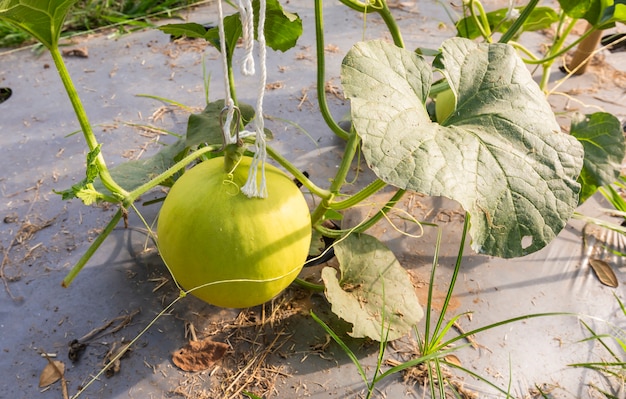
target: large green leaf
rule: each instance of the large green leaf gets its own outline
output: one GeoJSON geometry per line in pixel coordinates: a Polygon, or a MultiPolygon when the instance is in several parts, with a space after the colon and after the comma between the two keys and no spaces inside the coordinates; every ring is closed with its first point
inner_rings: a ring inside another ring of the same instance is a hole
{"type": "Polygon", "coordinates": [[[367,337],[380,341],[385,338],[390,341],[404,336],[422,319],[423,313],[407,272],[399,263],[394,254],[377,239],[365,234],[351,234],[335,244],[335,252],[340,264],[341,275],[339,280],[335,268],[326,267],[321,271],[326,289],[326,296],[332,306],[332,312],[354,326],[350,335],[357,338],[367,337]]]}
{"type": "Polygon", "coordinates": [[[578,180],[582,187],[579,202],[583,202],[596,192],[597,188],[613,183],[619,178],[621,170],[621,164],[625,154],[625,147],[624,138],[620,122],[613,114],[598,112],[593,114],[585,115],[579,114],[572,118],[571,127],[571,134],[582,143],[585,153],[583,168],[578,180]]]}
{"type": "Polygon", "coordinates": [[[342,67],[342,81],[346,95],[351,101],[353,123],[362,141],[363,154],[369,165],[380,178],[389,184],[434,196],[444,196],[458,201],[471,216],[472,247],[478,252],[503,257],[521,256],[539,250],[552,240],[564,226],[577,205],[579,186],[576,179],[582,167],[583,147],[572,137],[562,133],[547,101],[513,48],[504,44],[478,44],[466,39],[454,38],[443,42],[441,57],[435,63],[446,78],[457,99],[457,109],[440,125],[431,121],[424,105],[432,79],[429,65],[420,56],[382,41],[362,42],[354,46],[345,57],[342,67]]]}
{"type": "MultiPolygon", "coordinates": [[[[524,22],[518,34],[527,31],[535,31],[549,28],[555,22],[559,19],[557,12],[552,7],[535,7],[532,11],[528,18],[524,22]]],[[[515,20],[515,18],[509,18],[509,8],[503,8],[486,13],[487,20],[491,31],[503,33],[509,29],[515,20]]],[[[458,21],[454,26],[457,28],[458,36],[473,39],[482,36],[475,19],[470,15],[458,21]]],[[[518,7],[514,9],[519,13],[524,7],[518,7]]]]}
{"type": "Polygon", "coordinates": [[[0,0],[0,18],[22,29],[30,34],[48,48],[57,47],[63,24],[68,11],[77,0],[0,0]]]}

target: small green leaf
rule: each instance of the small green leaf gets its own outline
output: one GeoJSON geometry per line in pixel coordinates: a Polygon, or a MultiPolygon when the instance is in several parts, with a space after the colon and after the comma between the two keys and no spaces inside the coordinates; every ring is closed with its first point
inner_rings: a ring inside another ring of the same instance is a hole
{"type": "Polygon", "coordinates": [[[437,66],[446,78],[457,99],[457,109],[440,125],[431,121],[424,104],[432,81],[432,72],[425,60],[415,54],[382,41],[362,42],[353,47],[345,57],[342,67],[342,82],[346,96],[350,99],[353,124],[361,139],[364,158],[379,178],[392,185],[433,196],[444,196],[458,201],[471,216],[472,247],[478,252],[503,257],[522,256],[541,249],[559,233],[571,216],[578,203],[579,184],[575,181],[582,167],[583,149],[574,137],[562,133],[550,106],[524,64],[511,46],[503,44],[479,44],[463,38],[454,38],[443,42],[441,56],[436,59],[437,66]]]}
{"type": "Polygon", "coordinates": [[[326,288],[326,296],[332,306],[332,311],[338,316],[354,326],[350,335],[357,338],[367,337],[380,341],[388,334],[387,340],[392,341],[405,335],[423,318],[423,312],[407,272],[399,263],[392,252],[374,237],[364,234],[351,234],[335,244],[335,252],[340,264],[341,276],[337,279],[336,270],[327,266],[321,272],[326,288]]]}
{"type": "MultiPolygon", "coordinates": [[[[554,22],[558,21],[559,17],[557,13],[553,8],[547,7],[536,7],[525,21],[522,26],[518,34],[527,31],[535,31],[549,28],[554,22]]],[[[509,10],[507,7],[501,9],[486,13],[487,20],[488,20],[490,31],[503,33],[507,31],[515,21],[516,17],[508,18],[509,10]]],[[[456,25],[458,36],[470,39],[473,39],[481,36],[481,33],[473,17],[469,16],[457,21],[456,25]]],[[[515,8],[517,15],[524,8],[522,7],[515,8]]]]}
{"type": "Polygon", "coordinates": [[[323,219],[326,220],[342,220],[343,218],[343,214],[338,211],[332,209],[328,209],[325,213],[323,219]]]}
{"type": "MultiPolygon", "coordinates": [[[[220,115],[224,107],[224,100],[218,100],[208,104],[202,112],[198,114],[191,114],[188,120],[185,145],[190,148],[205,143],[211,145],[221,145],[223,142],[223,135],[220,124],[220,115]]],[[[241,103],[239,107],[241,114],[242,121],[244,126],[251,121],[254,116],[255,112],[252,106],[241,103]]]]}
{"type": "MultiPolygon", "coordinates": [[[[296,45],[298,39],[302,34],[303,30],[302,25],[302,21],[297,14],[292,13],[285,11],[277,0],[268,0],[266,4],[265,35],[267,46],[277,51],[287,51],[296,45]]],[[[232,61],[232,56],[237,43],[242,34],[242,28],[239,13],[228,16],[224,18],[224,27],[229,61],[232,61]]],[[[220,49],[219,38],[219,29],[216,27],[207,32],[205,38],[213,44],[216,48],[220,49]]],[[[259,0],[253,1],[255,38],[257,36],[259,5],[259,0]]]]}
{"type": "Polygon", "coordinates": [[[100,143],[93,151],[88,152],[86,159],[87,160],[86,165],[86,180],[91,184],[99,174],[99,169],[98,165],[96,161],[101,151],[101,146],[100,143]]]}
{"type": "MultiPolygon", "coordinates": [[[[267,45],[274,50],[284,52],[292,48],[296,45],[298,39],[303,33],[302,21],[297,14],[288,12],[284,10],[278,0],[268,0],[266,3],[266,16],[264,33],[265,33],[267,45]]],[[[255,0],[253,3],[255,22],[255,32],[258,26],[259,1],[255,0]]]]}
{"type": "MultiPolygon", "coordinates": [[[[242,27],[239,13],[227,16],[226,16],[223,21],[226,42],[227,58],[230,65],[232,65],[232,60],[233,54],[239,40],[242,35],[242,27]]],[[[215,27],[208,30],[205,35],[205,39],[211,43],[215,48],[221,51],[221,48],[219,36],[219,27],[215,27]]]]}
{"type": "Polygon", "coordinates": [[[205,38],[207,33],[207,29],[203,25],[195,23],[180,23],[176,24],[165,24],[157,28],[167,34],[177,37],[181,36],[185,36],[189,38],[205,38]]]}
{"type": "Polygon", "coordinates": [[[49,49],[57,47],[64,21],[69,10],[77,0],[0,0],[0,18],[29,33],[49,49]]]}
{"type": "Polygon", "coordinates": [[[570,134],[580,141],[584,149],[584,165],[578,180],[582,187],[579,202],[583,202],[596,192],[598,188],[613,183],[619,178],[621,170],[621,164],[626,151],[622,129],[620,122],[616,117],[608,113],[599,112],[587,115],[577,114],[572,118],[570,134]]]}

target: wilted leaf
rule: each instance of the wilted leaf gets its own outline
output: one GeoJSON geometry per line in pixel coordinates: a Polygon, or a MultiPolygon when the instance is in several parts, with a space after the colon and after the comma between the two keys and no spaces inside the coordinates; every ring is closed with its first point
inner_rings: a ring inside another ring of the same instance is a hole
{"type": "Polygon", "coordinates": [[[65,365],[62,361],[52,360],[46,364],[40,375],[39,383],[39,387],[42,388],[46,387],[54,383],[62,378],[64,374],[65,369],[65,365]]]}
{"type": "Polygon", "coordinates": [[[380,341],[385,338],[390,341],[401,337],[408,333],[414,325],[422,319],[423,313],[407,272],[399,263],[392,252],[374,237],[364,234],[352,234],[335,244],[335,252],[340,264],[341,276],[338,280],[335,269],[327,267],[322,270],[322,278],[326,287],[326,297],[331,304],[333,313],[353,325],[353,329],[350,335],[357,338],[367,337],[380,341]]]}
{"type": "Polygon", "coordinates": [[[172,360],[175,365],[184,371],[196,372],[209,369],[213,364],[222,358],[229,347],[227,344],[213,341],[209,339],[205,339],[200,341],[191,341],[182,348],[176,351],[172,356],[172,360]]]}
{"type": "Polygon", "coordinates": [[[433,196],[444,196],[458,201],[471,216],[472,247],[478,252],[503,257],[523,256],[541,249],[559,233],[571,216],[578,203],[579,184],[575,181],[582,167],[583,148],[572,136],[562,133],[549,104],[522,61],[517,57],[513,48],[504,44],[479,44],[460,37],[444,41],[437,66],[445,76],[457,99],[457,108],[441,125],[431,121],[424,104],[432,81],[432,69],[420,56],[382,41],[362,42],[352,48],[343,61],[342,78],[345,93],[351,102],[352,121],[361,139],[364,157],[377,176],[389,184],[433,196]]]}
{"type": "Polygon", "coordinates": [[[616,117],[608,113],[598,112],[593,114],[586,115],[578,114],[572,118],[570,133],[582,143],[584,150],[584,165],[578,180],[582,187],[579,202],[583,202],[596,192],[598,188],[613,183],[619,178],[621,170],[621,164],[625,154],[625,146],[621,123],[616,117]]]}
{"type": "Polygon", "coordinates": [[[597,277],[601,283],[610,287],[616,288],[619,284],[617,278],[610,265],[604,261],[597,259],[589,259],[589,264],[597,277]]]}

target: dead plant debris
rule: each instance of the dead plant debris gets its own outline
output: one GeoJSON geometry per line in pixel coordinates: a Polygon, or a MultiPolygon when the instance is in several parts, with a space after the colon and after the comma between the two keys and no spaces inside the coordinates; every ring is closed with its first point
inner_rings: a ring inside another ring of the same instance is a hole
{"type": "Polygon", "coordinates": [[[102,325],[92,330],[79,339],[74,339],[68,343],[69,350],[68,353],[68,358],[73,362],[77,362],[81,357],[88,345],[97,339],[107,335],[114,334],[130,324],[135,316],[139,314],[140,310],[138,309],[126,315],[119,316],[106,322],[102,325]]]}
{"type": "MultiPolygon", "coordinates": [[[[20,296],[14,296],[9,286],[9,282],[18,281],[20,277],[19,273],[13,276],[8,276],[6,272],[6,267],[11,263],[10,256],[10,252],[12,248],[19,245],[23,245],[27,242],[39,231],[52,225],[55,221],[57,217],[47,220],[40,220],[38,224],[32,223],[29,216],[26,216],[24,221],[9,243],[2,250],[2,260],[0,264],[0,279],[2,280],[5,290],[11,299],[15,302],[20,302],[24,299],[20,296]]],[[[39,199],[39,189],[43,183],[43,179],[39,179],[34,186],[29,187],[23,190],[24,193],[32,191],[34,192],[33,198],[29,201],[30,205],[25,215],[31,215],[32,209],[39,199]]],[[[11,217],[8,220],[13,223],[17,223],[19,219],[16,215],[15,218],[11,217]]],[[[4,197],[8,197],[20,194],[20,192],[6,196],[4,197]]],[[[5,217],[5,223],[8,221],[5,217]]]]}
{"type": "Polygon", "coordinates": [[[60,361],[52,360],[50,355],[46,352],[42,352],[41,355],[46,358],[47,362],[48,362],[40,374],[39,387],[47,389],[51,385],[60,380],[61,382],[61,390],[63,399],[69,399],[67,381],[65,378],[65,364],[60,361]]]}
{"type": "Polygon", "coordinates": [[[76,47],[78,48],[73,48],[64,50],[62,51],[62,55],[66,57],[88,58],[88,48],[86,47],[76,47]]]}
{"type": "Polygon", "coordinates": [[[204,371],[209,369],[217,362],[222,359],[229,347],[227,344],[215,341],[209,338],[198,341],[191,340],[182,348],[176,351],[172,356],[172,362],[183,371],[194,372],[204,371]]]}
{"type": "Polygon", "coordinates": [[[40,374],[39,385],[40,388],[45,388],[60,380],[64,373],[65,369],[65,365],[62,361],[54,360],[50,360],[46,365],[40,374]]]}
{"type": "Polygon", "coordinates": [[[130,342],[126,343],[123,339],[112,343],[110,348],[106,354],[103,361],[105,375],[110,378],[119,373],[121,369],[121,360],[127,356],[131,352],[130,346],[130,342]]]}

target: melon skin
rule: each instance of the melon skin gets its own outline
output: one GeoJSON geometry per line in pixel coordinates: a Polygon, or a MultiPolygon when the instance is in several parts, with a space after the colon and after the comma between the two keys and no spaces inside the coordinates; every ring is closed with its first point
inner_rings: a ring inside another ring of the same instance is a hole
{"type": "Polygon", "coordinates": [[[312,233],[309,208],[302,193],[290,178],[274,166],[266,164],[265,171],[268,194],[267,198],[247,198],[240,189],[246,182],[251,161],[251,157],[243,157],[232,174],[224,171],[224,158],[214,158],[200,163],[182,175],[171,188],[160,211],[157,229],[158,243],[161,256],[179,285],[185,290],[209,304],[229,308],[244,308],[259,305],[270,300],[292,283],[301,270],[308,256],[312,233]]]}

